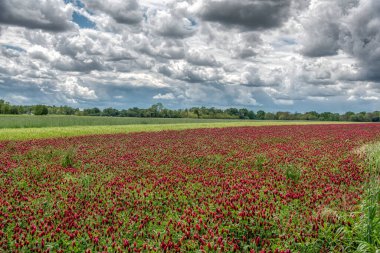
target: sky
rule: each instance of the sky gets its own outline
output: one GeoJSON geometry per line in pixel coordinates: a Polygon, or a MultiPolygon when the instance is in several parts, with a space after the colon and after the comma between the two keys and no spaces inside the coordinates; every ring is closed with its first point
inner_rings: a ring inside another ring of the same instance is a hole
{"type": "Polygon", "coordinates": [[[128,108],[136,106],[145,108],[159,102],[168,108],[186,108],[200,106],[223,108],[234,107],[256,110],[303,112],[314,110],[320,112],[372,111],[380,110],[380,0],[177,0],[41,0],[37,1],[15,0],[0,0],[0,97],[14,104],[32,104],[67,105],[79,108],[99,107],[128,108]]]}

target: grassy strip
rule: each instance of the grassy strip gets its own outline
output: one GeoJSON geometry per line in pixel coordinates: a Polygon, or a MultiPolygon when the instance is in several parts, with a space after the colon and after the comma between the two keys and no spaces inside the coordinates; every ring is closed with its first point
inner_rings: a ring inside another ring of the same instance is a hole
{"type": "Polygon", "coordinates": [[[380,253],[380,142],[362,147],[359,151],[368,165],[369,178],[365,186],[365,195],[358,211],[350,214],[344,213],[338,215],[338,219],[342,225],[325,224],[325,227],[320,230],[320,238],[313,244],[302,248],[302,252],[349,252],[372,253],[380,253]]]}
{"type": "Polygon", "coordinates": [[[0,129],[5,128],[30,128],[53,127],[80,126],[90,126],[113,125],[127,125],[150,124],[170,124],[183,123],[181,124],[190,123],[207,123],[230,122],[242,121],[238,119],[233,120],[223,119],[205,119],[183,118],[147,118],[125,117],[104,117],[64,115],[48,115],[44,116],[28,115],[0,115],[0,129]]]}
{"type": "Polygon", "coordinates": [[[316,122],[284,121],[238,121],[234,122],[201,123],[171,124],[143,124],[108,126],[84,126],[62,127],[31,128],[17,129],[0,129],[0,140],[19,140],[38,139],[62,137],[67,137],[100,134],[114,134],[118,133],[141,132],[171,130],[179,130],[203,128],[218,128],[227,127],[250,126],[282,125],[295,125],[318,124],[330,124],[333,122],[316,122]]]}
{"type": "Polygon", "coordinates": [[[369,180],[366,186],[366,194],[361,207],[360,217],[353,227],[346,227],[342,228],[342,232],[350,243],[347,245],[347,249],[351,249],[357,252],[373,252],[380,253],[380,143],[375,143],[365,147],[365,153],[369,166],[369,180]]]}

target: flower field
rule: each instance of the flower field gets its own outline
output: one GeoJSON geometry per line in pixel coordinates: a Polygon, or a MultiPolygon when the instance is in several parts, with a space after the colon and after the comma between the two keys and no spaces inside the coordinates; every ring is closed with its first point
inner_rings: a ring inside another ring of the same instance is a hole
{"type": "MultiPolygon", "coordinates": [[[[349,213],[358,209],[368,176],[365,163],[355,151],[363,145],[380,139],[380,125],[370,124],[324,125],[240,127],[107,135],[20,141],[0,141],[0,252],[202,252],[301,252],[321,238],[321,230],[330,224],[350,226],[349,222],[338,218],[338,213],[349,213]]],[[[318,251],[326,253],[327,249],[323,242],[318,247],[318,251]]]]}

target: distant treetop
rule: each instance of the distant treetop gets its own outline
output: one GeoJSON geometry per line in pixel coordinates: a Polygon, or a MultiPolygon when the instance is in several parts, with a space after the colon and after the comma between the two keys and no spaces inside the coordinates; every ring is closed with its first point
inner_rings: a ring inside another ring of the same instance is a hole
{"type": "Polygon", "coordinates": [[[25,106],[21,105],[11,105],[10,103],[0,99],[0,114],[24,114],[45,115],[49,114],[58,115],[96,116],[127,117],[144,117],[167,118],[190,118],[213,119],[240,119],[263,120],[299,120],[322,121],[343,121],[366,122],[380,122],[380,111],[370,112],[358,112],[360,113],[348,112],[342,114],[327,112],[320,113],[313,111],[303,113],[279,112],[274,113],[261,110],[256,112],[243,108],[240,109],[236,108],[220,109],[213,107],[208,108],[204,107],[194,107],[186,109],[166,109],[162,103],[155,104],[148,108],[144,109],[136,107],[120,110],[113,108],[105,108],[102,110],[96,107],[92,108],[87,108],[82,110],[68,106],[29,105],[25,106]]]}

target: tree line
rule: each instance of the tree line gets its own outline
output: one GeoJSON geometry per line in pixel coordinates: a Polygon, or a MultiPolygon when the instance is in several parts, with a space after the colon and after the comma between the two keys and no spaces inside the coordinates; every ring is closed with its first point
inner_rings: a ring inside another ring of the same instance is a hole
{"type": "Polygon", "coordinates": [[[219,109],[214,107],[194,107],[187,109],[169,109],[164,107],[162,103],[157,103],[146,109],[136,107],[119,110],[111,107],[102,109],[96,107],[84,109],[75,108],[68,106],[27,105],[13,105],[3,100],[0,100],[0,114],[22,114],[45,115],[66,115],[89,116],[101,116],[124,117],[145,117],[168,118],[188,118],[211,119],[240,119],[263,120],[299,120],[322,121],[343,121],[366,122],[380,122],[380,111],[370,112],[361,112],[357,113],[351,112],[347,112],[343,114],[328,112],[320,113],[313,111],[302,113],[280,112],[273,113],[260,110],[255,112],[244,108],[239,109],[237,108],[219,109]]]}

